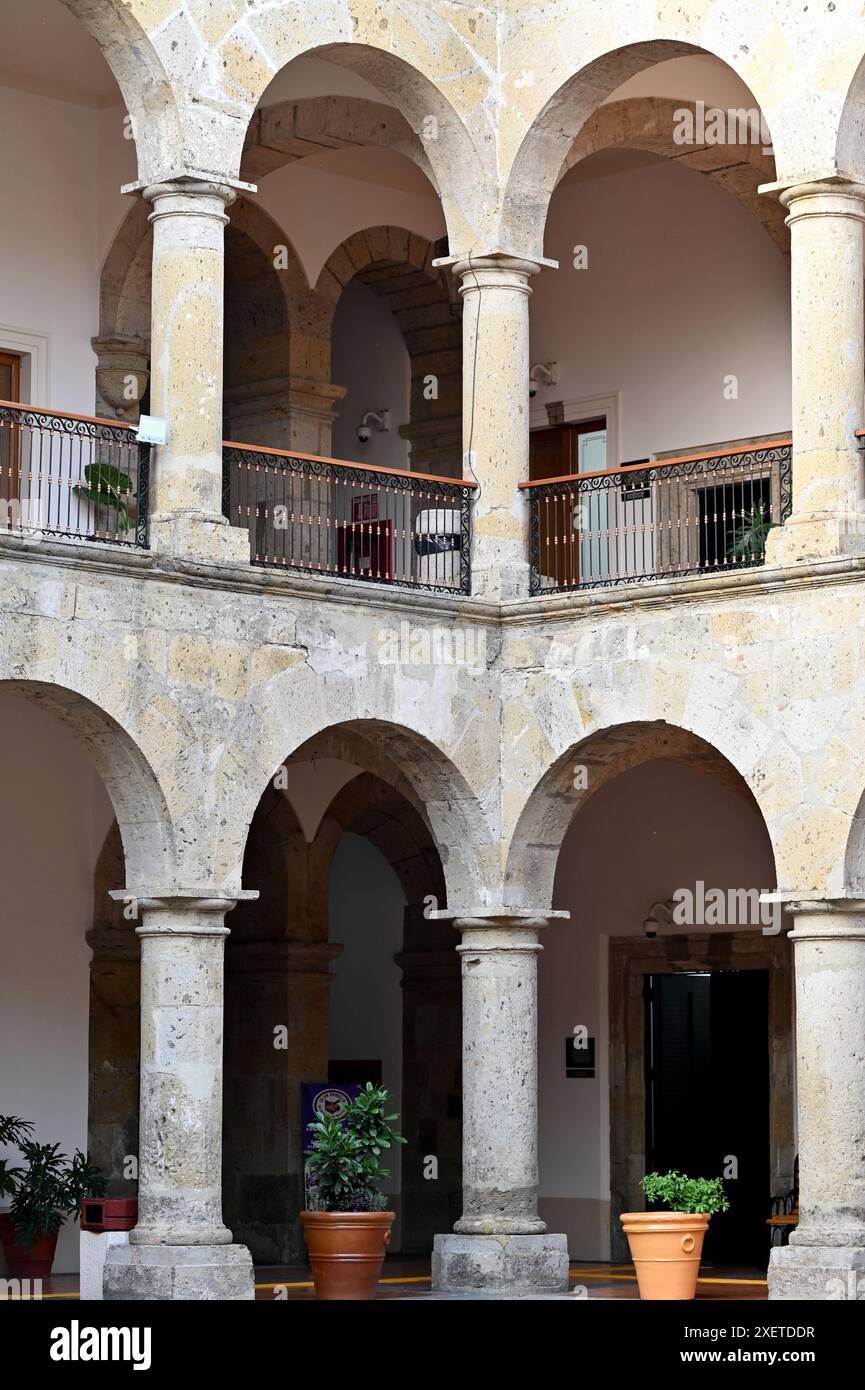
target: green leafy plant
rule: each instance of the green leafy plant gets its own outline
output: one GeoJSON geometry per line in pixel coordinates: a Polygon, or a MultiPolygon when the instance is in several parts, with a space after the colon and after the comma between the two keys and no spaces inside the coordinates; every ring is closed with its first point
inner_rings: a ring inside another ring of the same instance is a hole
{"type": "Polygon", "coordinates": [[[727,553],[727,560],[737,560],[754,563],[761,560],[765,552],[766,539],[774,524],[766,514],[764,504],[755,505],[748,513],[743,511],[740,526],[734,526],[733,539],[727,553]]]}
{"type": "Polygon", "coordinates": [[[407,1142],[391,1125],[399,1117],[395,1114],[385,1114],[389,1099],[387,1089],[368,1084],[349,1104],[341,1117],[325,1114],[307,1127],[313,1136],[311,1145],[305,1152],[313,1185],[309,1200],[311,1210],[363,1212],[385,1210],[387,1201],[377,1186],[390,1172],[381,1164],[381,1155],[395,1144],[407,1142]]]}
{"type": "Polygon", "coordinates": [[[721,1179],[690,1178],[673,1169],[664,1175],[654,1172],[646,1175],[640,1183],[649,1203],[662,1203],[670,1210],[675,1212],[712,1214],[727,1211],[730,1205],[721,1179]]]}
{"type": "Polygon", "coordinates": [[[68,1216],[77,1211],[84,1196],[105,1194],[105,1176],[77,1149],[72,1158],[61,1152],[59,1144],[42,1144],[31,1139],[32,1123],[13,1116],[0,1116],[0,1144],[18,1146],[24,1165],[12,1165],[0,1158],[0,1197],[11,1197],[10,1212],[18,1244],[28,1249],[40,1239],[56,1232],[68,1216]]]}
{"type": "Polygon", "coordinates": [[[93,463],[85,466],[84,471],[86,485],[76,483],[74,491],[84,497],[96,507],[103,506],[116,512],[118,529],[125,532],[130,528],[130,518],[126,500],[134,490],[130,476],[113,466],[105,463],[93,463]]]}

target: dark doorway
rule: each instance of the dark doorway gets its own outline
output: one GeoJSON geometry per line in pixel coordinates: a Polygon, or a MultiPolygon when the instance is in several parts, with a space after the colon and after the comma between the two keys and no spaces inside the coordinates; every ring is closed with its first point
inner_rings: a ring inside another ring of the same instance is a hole
{"type": "Polygon", "coordinates": [[[646,1078],[646,1170],[665,1172],[674,1167],[690,1176],[721,1177],[731,1158],[737,1160],[738,1176],[726,1182],[730,1211],[711,1220],[704,1248],[704,1259],[722,1265],[765,1266],[767,1242],[765,1223],[770,1201],[769,1132],[768,976],[767,970],[656,974],[645,976],[646,1078]]]}

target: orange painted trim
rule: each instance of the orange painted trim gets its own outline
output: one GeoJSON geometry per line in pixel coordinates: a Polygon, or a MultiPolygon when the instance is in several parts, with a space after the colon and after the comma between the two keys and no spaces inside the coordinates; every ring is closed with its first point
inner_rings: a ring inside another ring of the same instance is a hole
{"type": "Polygon", "coordinates": [[[792,438],[788,436],[733,450],[713,450],[708,452],[657,459],[651,459],[643,463],[621,466],[617,468],[537,480],[520,482],[517,488],[524,490],[553,483],[564,483],[595,477],[644,472],[649,469],[665,467],[672,464],[715,458],[748,454],[757,450],[792,445],[792,438]]]}
{"type": "Polygon", "coordinates": [[[27,411],[54,416],[59,418],[75,420],[134,431],[137,427],[125,422],[66,411],[55,410],[48,407],[40,407],[19,402],[12,402],[0,400],[0,405],[27,411]]]}
{"type": "Polygon", "coordinates": [[[294,458],[327,463],[349,468],[441,483],[462,487],[474,488],[479,485],[473,481],[457,478],[449,478],[408,470],[367,464],[355,461],[312,455],[305,453],[245,444],[234,441],[222,440],[223,448],[236,448],[249,452],[278,457],[294,458]]]}

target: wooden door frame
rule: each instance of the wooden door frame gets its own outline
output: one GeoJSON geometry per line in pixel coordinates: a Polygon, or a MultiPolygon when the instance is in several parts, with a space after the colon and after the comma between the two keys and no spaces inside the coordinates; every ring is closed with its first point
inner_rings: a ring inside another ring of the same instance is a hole
{"type": "MultiPolygon", "coordinates": [[[[0,500],[8,503],[17,498],[20,480],[19,451],[20,427],[16,424],[11,424],[6,437],[9,460],[8,465],[3,456],[4,449],[0,448],[0,468],[9,467],[8,488],[0,474],[0,500]]],[[[21,395],[22,357],[20,353],[0,347],[0,365],[9,365],[12,369],[12,381],[13,387],[9,397],[10,403],[20,403],[21,395]]]]}
{"type": "Polygon", "coordinates": [[[764,936],[760,933],[693,934],[677,936],[610,938],[609,951],[610,1248],[613,1262],[629,1259],[627,1242],[619,1220],[622,1212],[645,1209],[640,1183],[645,1170],[645,1122],[646,1108],[644,1006],[643,982],[645,975],[680,972],[761,969],[768,971],[769,1139],[770,1188],[773,1193],[789,1189],[796,1148],[795,1137],[793,952],[786,935],[764,936]]]}

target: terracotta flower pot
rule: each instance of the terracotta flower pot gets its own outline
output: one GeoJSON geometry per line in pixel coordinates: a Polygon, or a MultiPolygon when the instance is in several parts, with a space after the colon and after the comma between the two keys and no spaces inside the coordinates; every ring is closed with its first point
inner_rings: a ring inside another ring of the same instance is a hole
{"type": "Polygon", "coordinates": [[[390,1240],[395,1212],[317,1212],[303,1211],[301,1215],[317,1298],[325,1300],[374,1300],[386,1248],[390,1240]]]}
{"type": "Polygon", "coordinates": [[[50,1275],[55,1256],[58,1237],[58,1232],[40,1238],[30,1248],[19,1245],[10,1212],[0,1212],[0,1236],[7,1265],[9,1277],[23,1279],[47,1279],[50,1275]]]}
{"type": "Polygon", "coordinates": [[[641,1298],[645,1300],[689,1300],[695,1297],[703,1241],[710,1216],[704,1213],[687,1213],[667,1211],[626,1213],[621,1216],[621,1221],[628,1238],[641,1298]]]}

